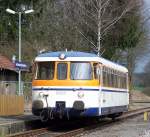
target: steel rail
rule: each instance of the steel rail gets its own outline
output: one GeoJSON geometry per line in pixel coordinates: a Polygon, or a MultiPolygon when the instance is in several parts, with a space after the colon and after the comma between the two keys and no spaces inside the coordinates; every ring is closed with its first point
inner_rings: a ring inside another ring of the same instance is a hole
{"type": "Polygon", "coordinates": [[[145,100],[147,101],[143,100],[132,100],[131,103],[150,103],[150,100],[145,100]]]}
{"type": "MultiPolygon", "coordinates": [[[[109,121],[111,120],[104,122],[99,122],[95,123],[97,122],[90,123],[90,124],[77,129],[68,131],[63,133],[62,132],[60,133],[53,132],[49,130],[52,127],[49,127],[38,129],[27,131],[20,133],[8,136],[11,137],[37,137],[41,135],[51,136],[58,137],[69,137],[77,135],[87,131],[95,129],[99,127],[103,126],[103,127],[116,122],[129,118],[137,116],[143,114],[145,112],[150,112],[150,107],[145,107],[147,108],[142,108],[126,112],[121,116],[117,118],[116,118],[115,122],[114,120],[109,121]]],[[[75,122],[74,124],[76,124],[75,122]]]]}
{"type": "Polygon", "coordinates": [[[116,122],[120,122],[122,120],[133,117],[143,114],[145,112],[150,112],[150,107],[146,107],[148,108],[141,108],[139,109],[126,112],[121,116],[117,118],[116,119],[115,121],[111,120],[113,121],[108,121],[101,123],[97,123],[96,125],[92,125],[85,127],[81,128],[71,131],[65,133],[60,135],[54,137],[70,137],[81,134],[82,133],[86,131],[89,131],[97,128],[101,126],[105,127],[106,126],[113,123],[114,124],[116,122]]]}
{"type": "Polygon", "coordinates": [[[9,137],[26,137],[30,136],[31,137],[35,135],[41,134],[42,133],[46,133],[48,131],[48,127],[44,128],[43,128],[31,130],[23,132],[17,133],[12,135],[6,136],[9,137]]]}

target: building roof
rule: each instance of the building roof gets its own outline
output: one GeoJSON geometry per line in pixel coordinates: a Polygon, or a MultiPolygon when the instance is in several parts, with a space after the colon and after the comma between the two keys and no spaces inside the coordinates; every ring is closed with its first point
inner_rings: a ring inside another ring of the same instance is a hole
{"type": "Polygon", "coordinates": [[[0,54],[0,69],[5,69],[15,71],[15,66],[7,57],[0,54]]]}

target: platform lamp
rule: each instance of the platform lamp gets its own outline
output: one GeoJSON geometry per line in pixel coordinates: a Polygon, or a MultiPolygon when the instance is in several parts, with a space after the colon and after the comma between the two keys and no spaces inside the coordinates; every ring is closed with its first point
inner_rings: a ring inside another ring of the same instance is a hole
{"type": "MultiPolygon", "coordinates": [[[[8,12],[10,14],[18,14],[19,16],[19,44],[18,42],[19,46],[19,62],[21,62],[21,18],[22,14],[29,14],[35,11],[32,9],[23,11],[19,12],[21,11],[17,12],[15,11],[8,8],[7,7],[6,12],[8,12]]],[[[23,95],[23,92],[21,90],[21,70],[19,70],[19,75],[18,80],[19,78],[19,95],[23,95]]]]}

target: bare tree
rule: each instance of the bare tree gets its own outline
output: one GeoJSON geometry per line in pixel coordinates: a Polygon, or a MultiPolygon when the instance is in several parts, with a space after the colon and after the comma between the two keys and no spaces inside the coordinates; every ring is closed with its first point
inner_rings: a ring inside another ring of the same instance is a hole
{"type": "Polygon", "coordinates": [[[72,0],[65,0],[66,9],[66,14],[70,16],[72,19],[76,21],[76,27],[77,27],[79,32],[90,42],[95,49],[98,54],[99,55],[100,55],[104,52],[102,50],[103,48],[101,42],[102,41],[104,36],[110,31],[110,29],[114,27],[116,23],[118,23],[120,19],[122,19],[127,13],[131,12],[131,10],[137,6],[139,6],[139,0],[127,0],[125,1],[111,0],[72,0]],[[96,41],[94,41],[86,37],[86,34],[80,30],[81,24],[85,29],[85,25],[89,31],[90,30],[94,31],[95,37],[97,37],[96,41]]]}

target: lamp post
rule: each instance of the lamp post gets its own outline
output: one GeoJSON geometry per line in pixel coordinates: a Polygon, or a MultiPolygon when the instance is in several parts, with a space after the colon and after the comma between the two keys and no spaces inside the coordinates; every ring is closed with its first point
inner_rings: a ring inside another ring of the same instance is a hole
{"type": "MultiPolygon", "coordinates": [[[[6,12],[7,12],[11,14],[18,14],[19,16],[19,44],[18,42],[19,46],[19,62],[21,62],[21,18],[22,14],[28,14],[34,12],[34,10],[33,9],[24,11],[22,12],[19,11],[19,12],[14,11],[8,8],[7,7],[6,12]]],[[[19,78],[18,76],[19,82],[19,95],[23,95],[23,92],[21,90],[21,70],[19,70],[19,78]]]]}

